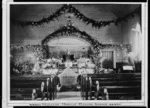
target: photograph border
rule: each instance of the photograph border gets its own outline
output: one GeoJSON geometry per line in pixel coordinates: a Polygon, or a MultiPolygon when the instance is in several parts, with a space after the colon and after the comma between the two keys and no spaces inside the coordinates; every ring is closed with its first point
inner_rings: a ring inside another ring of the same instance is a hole
{"type": "Polygon", "coordinates": [[[11,107],[16,106],[147,106],[147,98],[148,93],[147,90],[148,82],[147,84],[148,78],[147,62],[148,54],[147,56],[148,37],[147,28],[148,30],[147,19],[147,3],[142,3],[144,2],[139,3],[129,2],[131,3],[109,2],[66,2],[23,2],[15,2],[7,1],[5,2],[3,1],[3,44],[3,73],[2,77],[3,85],[2,100],[3,106],[11,107]],[[141,85],[142,90],[141,95],[142,95],[142,99],[140,100],[102,100],[101,101],[97,100],[85,100],[81,101],[75,100],[77,101],[69,100],[71,101],[66,100],[62,101],[58,100],[50,101],[33,101],[35,100],[29,101],[14,101],[10,100],[10,57],[10,5],[13,4],[141,4],[142,8],[142,13],[141,17],[142,21],[142,36],[144,36],[142,41],[143,43],[142,47],[143,51],[142,55],[143,59],[142,64],[142,75],[141,73],[142,79],[141,78],[142,83],[142,87],[141,85]]]}

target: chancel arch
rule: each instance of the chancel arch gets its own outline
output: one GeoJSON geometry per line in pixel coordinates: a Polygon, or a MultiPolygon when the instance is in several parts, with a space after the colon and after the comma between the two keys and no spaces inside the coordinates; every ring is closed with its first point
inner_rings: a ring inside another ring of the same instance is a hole
{"type": "MultiPolygon", "coordinates": [[[[67,38],[71,37],[78,39],[78,41],[76,40],[77,42],[81,42],[79,43],[81,44],[79,48],[81,48],[82,44],[85,45],[85,43],[83,43],[83,41],[90,44],[90,48],[92,48],[92,53],[90,55],[94,54],[98,54],[100,51],[101,46],[102,48],[102,44],[99,43],[98,40],[95,39],[84,31],[80,31],[77,27],[74,26],[70,23],[66,25],[59,28],[59,29],[52,33],[48,35],[41,41],[41,45],[43,45],[47,47],[46,50],[47,53],[48,51],[47,57],[51,56],[49,53],[49,46],[48,44],[50,40],[58,38],[57,39],[64,37],[68,37],[67,38]],[[81,41],[82,39],[82,43],[81,41]],[[80,41],[79,40],[80,38],[80,41]]],[[[71,48],[74,49],[78,49],[78,52],[76,52],[76,55],[71,55],[73,56],[77,56],[75,57],[79,58],[79,56],[87,56],[85,57],[89,56],[88,52],[89,48],[84,48],[84,47],[81,49],[80,50],[77,48],[77,43],[74,43],[74,46],[76,46],[76,48],[71,48]],[[85,53],[83,52],[86,51],[85,53]]],[[[64,40],[64,41],[66,45],[65,52],[61,52],[61,56],[64,55],[65,55],[69,52],[70,54],[70,50],[69,49],[72,47],[70,47],[68,43],[68,45],[66,44],[67,40],[64,40]],[[68,46],[68,50],[67,48],[67,45],[68,46]]],[[[60,53],[59,55],[58,52],[59,48],[57,48],[57,52],[58,53],[51,54],[56,56],[57,55],[57,57],[60,57],[60,53]]],[[[73,44],[72,41],[70,44],[73,44]]],[[[56,51],[52,51],[52,52],[56,52],[56,51]]],[[[56,48],[54,48],[55,50],[56,50],[56,48]]],[[[61,42],[63,42],[62,40],[61,42]]],[[[74,51],[76,50],[72,50],[74,51]]],[[[62,48],[62,45],[61,46],[62,48]]]]}
{"type": "Polygon", "coordinates": [[[48,42],[52,39],[66,36],[69,37],[71,36],[79,38],[84,40],[90,43],[93,48],[100,47],[103,45],[101,44],[95,39],[84,31],[80,31],[77,27],[75,27],[71,24],[70,23],[66,25],[59,28],[59,29],[45,37],[41,42],[42,45],[47,45],[48,42]]]}
{"type": "Polygon", "coordinates": [[[87,57],[88,55],[87,50],[88,52],[88,50],[91,45],[90,43],[80,38],[72,36],[61,36],[63,37],[55,38],[52,39],[48,42],[47,43],[49,52],[49,56],[60,57],[61,57],[69,51],[71,55],[72,54],[73,54],[75,58],[79,58],[80,55],[87,57]]]}

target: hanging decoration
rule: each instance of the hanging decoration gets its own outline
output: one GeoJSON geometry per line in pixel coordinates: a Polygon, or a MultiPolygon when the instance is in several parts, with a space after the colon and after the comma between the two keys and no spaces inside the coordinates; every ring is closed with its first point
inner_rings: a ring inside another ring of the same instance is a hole
{"type": "Polygon", "coordinates": [[[11,44],[10,47],[11,52],[13,50],[27,50],[32,49],[33,50],[37,50],[37,51],[43,48],[44,45],[17,45],[11,44]]]}
{"type": "Polygon", "coordinates": [[[34,53],[35,57],[41,59],[49,57],[48,56],[48,46],[46,45],[12,45],[11,44],[10,49],[11,52],[17,50],[17,51],[20,50],[32,50],[34,53]]]}
{"type": "Polygon", "coordinates": [[[17,25],[21,25],[22,27],[27,26],[38,26],[44,24],[44,23],[48,23],[57,19],[57,17],[58,17],[64,13],[65,13],[66,9],[67,9],[67,5],[64,5],[54,13],[46,18],[44,18],[38,21],[22,21],[14,20],[13,18],[12,23],[13,23],[17,25]]]}
{"type": "Polygon", "coordinates": [[[101,45],[97,40],[93,38],[85,32],[84,31],[80,31],[79,29],[75,27],[70,24],[68,24],[68,25],[60,27],[59,29],[47,36],[46,37],[46,38],[42,40],[42,44],[44,45],[47,44],[48,41],[52,39],[57,37],[68,36],[72,35],[79,38],[83,39],[89,42],[89,44],[90,42],[92,46],[96,47],[100,46],[98,47],[102,47],[102,43],[101,45]]]}
{"type": "Polygon", "coordinates": [[[60,27],[59,29],[47,36],[42,40],[41,44],[43,45],[47,45],[47,42],[54,38],[58,37],[69,36],[67,37],[72,36],[77,37],[85,40],[90,43],[93,49],[93,53],[94,53],[98,54],[101,48],[102,49],[123,49],[127,48],[125,49],[130,50],[131,48],[129,44],[103,44],[99,43],[96,39],[92,38],[92,36],[91,36],[84,31],[80,31],[79,29],[75,27],[70,24],[68,24],[68,25],[60,27]]]}
{"type": "Polygon", "coordinates": [[[85,40],[91,44],[92,48],[92,52],[95,56],[99,56],[97,55],[99,54],[101,49],[127,49],[129,51],[131,50],[131,46],[128,44],[103,44],[99,43],[96,39],[93,38],[88,34],[84,31],[81,31],[77,28],[73,26],[70,23],[65,26],[61,26],[60,28],[44,38],[41,42],[41,45],[11,45],[10,49],[12,50],[10,51],[15,50],[26,50],[31,49],[36,52],[37,55],[41,56],[41,58],[48,58],[49,53],[48,55],[49,50],[48,52],[48,47],[47,43],[52,39],[60,37],[66,36],[70,37],[71,36],[77,37],[82,39],[85,40]]]}
{"type": "Polygon", "coordinates": [[[64,5],[53,14],[49,16],[46,18],[44,18],[38,21],[24,21],[12,20],[13,23],[18,25],[25,26],[37,26],[41,25],[45,23],[48,23],[55,20],[61,15],[67,12],[72,13],[76,16],[77,19],[81,20],[88,25],[89,24],[93,25],[92,26],[92,27],[99,28],[109,25],[112,23],[114,23],[116,25],[124,21],[126,21],[130,18],[132,18],[137,14],[141,15],[141,7],[136,8],[134,11],[128,14],[123,17],[118,18],[113,20],[107,21],[98,21],[91,19],[87,17],[83,14],[77,9],[71,5],[66,5],[66,4],[64,5]]]}
{"type": "MultiPolygon", "coordinates": [[[[10,49],[12,50],[10,51],[18,50],[16,51],[21,50],[27,50],[32,49],[36,58],[42,59],[49,58],[49,52],[48,45],[11,45],[10,49]]],[[[121,49],[119,50],[127,49],[130,53],[131,47],[129,44],[98,44],[101,46],[94,47],[96,46],[91,46],[91,53],[89,54],[90,58],[93,58],[91,59],[95,60],[97,59],[99,54],[102,48],[103,49],[121,49]]],[[[95,43],[91,44],[94,45],[94,44],[95,43]]],[[[90,41],[93,42],[95,41],[90,41]]]]}
{"type": "MultiPolygon", "coordinates": [[[[45,48],[46,50],[48,46],[46,44],[43,49],[43,45],[11,45],[10,49],[11,51],[16,50],[26,50],[33,49],[33,51],[38,51],[36,52],[41,51],[45,48]]],[[[131,48],[132,47],[128,44],[102,44],[101,50],[102,49],[120,49],[121,50],[126,49],[130,50],[131,48]]]]}

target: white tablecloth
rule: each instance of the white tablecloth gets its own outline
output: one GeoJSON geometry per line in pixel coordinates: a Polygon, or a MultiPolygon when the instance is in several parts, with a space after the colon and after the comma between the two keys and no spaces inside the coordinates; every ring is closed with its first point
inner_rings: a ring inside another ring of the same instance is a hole
{"type": "Polygon", "coordinates": [[[65,67],[72,67],[73,63],[72,65],[72,62],[65,62],[65,67]]]}
{"type": "Polygon", "coordinates": [[[58,71],[58,69],[43,69],[43,74],[49,75],[50,74],[56,74],[58,71]]]}
{"type": "Polygon", "coordinates": [[[82,69],[78,69],[79,74],[94,74],[94,69],[90,69],[80,68],[82,69]]]}

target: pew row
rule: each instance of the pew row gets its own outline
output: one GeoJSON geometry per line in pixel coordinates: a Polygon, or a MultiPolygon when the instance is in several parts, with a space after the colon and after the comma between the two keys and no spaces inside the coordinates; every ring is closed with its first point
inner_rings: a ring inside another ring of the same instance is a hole
{"type": "Polygon", "coordinates": [[[91,100],[95,99],[100,100],[107,100],[105,99],[114,100],[137,100],[141,99],[141,74],[139,73],[133,73],[127,74],[121,73],[119,74],[85,74],[81,75],[81,96],[83,100],[91,100]]]}
{"type": "Polygon", "coordinates": [[[37,99],[41,100],[46,98],[44,97],[47,96],[43,94],[49,94],[49,100],[54,100],[56,98],[57,94],[57,88],[59,84],[59,81],[57,76],[55,75],[34,75],[36,76],[27,75],[29,76],[25,75],[27,76],[22,76],[12,77],[11,79],[10,86],[11,84],[10,89],[10,99],[13,100],[32,100],[30,99],[39,100],[37,99]],[[49,79],[49,84],[47,87],[47,81],[49,79]],[[44,88],[42,91],[42,86],[44,82],[44,88]]]}

